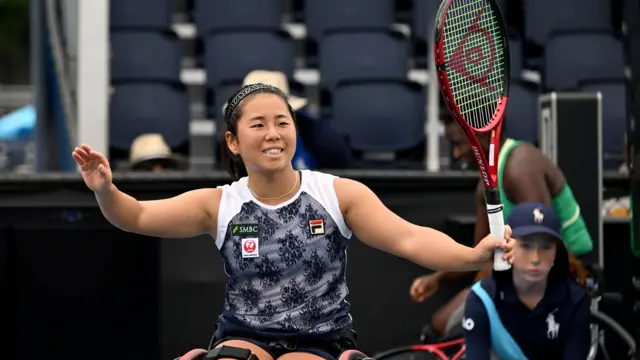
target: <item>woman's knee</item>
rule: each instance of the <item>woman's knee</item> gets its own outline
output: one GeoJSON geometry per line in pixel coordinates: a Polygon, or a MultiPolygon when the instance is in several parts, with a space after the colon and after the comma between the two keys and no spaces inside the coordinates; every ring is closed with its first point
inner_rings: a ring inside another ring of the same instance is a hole
{"type": "MultiPolygon", "coordinates": [[[[233,339],[224,341],[218,344],[215,348],[220,348],[223,346],[233,347],[243,349],[247,349],[260,360],[275,360],[268,351],[257,345],[248,341],[242,340],[235,340],[233,339]]],[[[235,360],[230,358],[221,358],[218,360],[235,360]]]]}
{"type": "Polygon", "coordinates": [[[276,360],[325,360],[326,358],[311,353],[299,352],[292,352],[281,356],[276,360]]]}

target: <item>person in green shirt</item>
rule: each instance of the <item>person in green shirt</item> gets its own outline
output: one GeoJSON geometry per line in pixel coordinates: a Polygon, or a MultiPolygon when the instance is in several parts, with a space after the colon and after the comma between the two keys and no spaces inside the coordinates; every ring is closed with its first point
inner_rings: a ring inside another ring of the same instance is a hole
{"type": "MultiPolygon", "coordinates": [[[[593,249],[593,242],[580,213],[580,209],[568,184],[561,170],[556,166],[539,150],[530,144],[503,137],[501,143],[498,164],[498,180],[505,221],[516,205],[525,202],[538,202],[552,207],[558,215],[562,224],[561,235],[568,250],[572,256],[571,263],[579,263],[575,256],[583,256],[593,249]]],[[[416,302],[422,302],[438,291],[440,285],[473,274],[468,272],[436,272],[415,279],[410,288],[410,295],[416,302]]],[[[463,307],[469,289],[466,288],[458,294],[433,315],[431,326],[435,333],[441,336],[445,335],[446,331],[457,323],[462,315],[463,307]]],[[[444,119],[445,127],[445,135],[451,143],[454,157],[471,169],[478,168],[465,136],[455,121],[450,117],[444,119]]],[[[476,215],[475,238],[476,242],[489,234],[489,230],[483,183],[479,181],[476,193],[476,215]]],[[[479,134],[478,138],[486,154],[489,150],[489,134],[479,134]]],[[[489,273],[476,273],[476,281],[489,273]]],[[[586,274],[573,274],[578,277],[586,277],[586,274]]]]}

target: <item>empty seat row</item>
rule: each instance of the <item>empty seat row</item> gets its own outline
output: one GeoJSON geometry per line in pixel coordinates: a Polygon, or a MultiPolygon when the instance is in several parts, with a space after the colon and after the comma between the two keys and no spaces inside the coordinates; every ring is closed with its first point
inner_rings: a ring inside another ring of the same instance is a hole
{"type": "MultiPolygon", "coordinates": [[[[601,0],[520,0],[524,15],[524,31],[526,39],[542,45],[548,36],[555,31],[573,29],[612,30],[612,2],[601,0]]],[[[325,30],[348,27],[389,27],[394,21],[395,0],[303,0],[304,21],[308,28],[307,36],[315,41],[321,38],[325,30]]],[[[280,27],[286,3],[284,0],[194,0],[194,15],[199,34],[205,35],[212,31],[249,27],[271,29],[276,29],[280,27]]],[[[170,0],[111,0],[110,24],[115,28],[147,27],[158,28],[168,28],[171,24],[171,15],[172,5],[170,0]]],[[[418,39],[426,39],[432,30],[440,0],[411,0],[412,10],[411,25],[418,39]]],[[[505,1],[503,5],[510,3],[505,1]]],[[[510,9],[502,9],[506,12],[510,9]]]]}
{"type": "MultiPolygon", "coordinates": [[[[325,37],[321,45],[320,60],[321,81],[324,87],[333,88],[340,80],[378,77],[400,79],[406,78],[409,68],[408,60],[409,44],[401,33],[388,29],[367,32],[353,31],[334,33],[325,37]]],[[[240,81],[249,71],[259,68],[282,71],[292,80],[295,67],[295,50],[293,42],[286,32],[279,31],[235,31],[212,34],[205,39],[205,66],[208,86],[213,88],[225,83],[240,81]]],[[[175,37],[163,32],[137,31],[115,31],[111,33],[112,53],[112,78],[117,81],[158,80],[175,81],[179,79],[180,65],[180,53],[179,44],[175,37]]]]}
{"type": "MultiPolygon", "coordinates": [[[[368,152],[398,151],[411,148],[424,141],[425,97],[424,88],[409,81],[391,80],[353,80],[336,86],[331,125],[344,135],[353,150],[368,152]]],[[[160,132],[171,147],[179,147],[189,140],[189,104],[186,90],[178,86],[151,83],[141,84],[130,83],[115,86],[110,103],[110,135],[112,147],[126,150],[134,138],[140,134],[150,132],[160,132]]],[[[614,170],[621,161],[623,141],[626,127],[626,90],[624,82],[616,81],[583,83],[581,91],[601,92],[603,104],[603,150],[605,157],[605,167],[614,170]]],[[[505,120],[506,135],[533,143],[537,142],[539,126],[538,117],[538,104],[539,88],[532,84],[515,82],[511,85],[505,120]]],[[[225,97],[237,90],[237,86],[228,86],[225,97]]],[[[221,109],[222,101],[216,105],[221,109]]]]}
{"type": "MultiPolygon", "coordinates": [[[[362,80],[343,84],[336,89],[336,103],[332,121],[335,127],[345,135],[354,149],[368,151],[389,151],[413,146],[424,137],[425,101],[424,88],[413,83],[399,80],[390,80],[378,81],[362,80]]],[[[165,84],[143,83],[128,83],[114,86],[110,101],[110,137],[112,147],[127,150],[134,138],[143,133],[158,132],[164,136],[169,146],[179,147],[189,140],[189,102],[187,93],[183,87],[165,84]]],[[[229,92],[236,91],[237,87],[230,88],[229,92]]]]}
{"type": "MultiPolygon", "coordinates": [[[[280,29],[286,2],[282,0],[194,0],[194,17],[199,36],[205,36],[212,32],[243,28],[256,28],[270,30],[280,29]]],[[[307,28],[307,37],[316,41],[320,39],[325,31],[337,28],[349,28],[353,27],[388,28],[394,23],[394,0],[305,0],[305,16],[307,28]]],[[[113,29],[140,28],[164,29],[171,27],[171,0],[111,0],[110,23],[113,29]]],[[[414,23],[418,26],[429,26],[439,4],[439,0],[413,0],[415,11],[414,23]]],[[[426,27],[418,32],[420,37],[428,31],[426,27]]]]}
{"type": "Polygon", "coordinates": [[[547,89],[559,90],[576,89],[581,81],[615,78],[620,79],[625,76],[624,71],[625,62],[623,44],[609,32],[588,31],[584,32],[567,32],[559,33],[551,37],[546,44],[544,60],[544,82],[547,89]]]}
{"type": "Polygon", "coordinates": [[[611,9],[613,2],[606,0],[522,0],[524,17],[524,32],[527,39],[539,45],[544,45],[552,33],[560,31],[586,30],[609,31],[613,31],[613,25],[611,9]]]}
{"type": "MultiPolygon", "coordinates": [[[[559,89],[564,86],[563,79],[569,76],[562,65],[572,61],[576,56],[567,56],[567,49],[575,50],[579,53],[596,53],[583,59],[593,58],[593,62],[601,61],[604,54],[612,54],[612,60],[607,62],[606,76],[618,76],[622,69],[622,44],[596,32],[611,34],[611,6],[609,1],[595,0],[564,0],[553,6],[554,11],[548,11],[551,0],[523,0],[527,16],[531,16],[524,39],[514,30],[509,31],[512,59],[511,68],[514,75],[519,76],[525,62],[523,41],[531,40],[550,47],[542,68],[546,73],[545,89],[559,89]],[[571,29],[592,32],[594,37],[570,37],[564,33],[557,33],[571,29]],[[573,11],[579,3],[580,12],[573,11]],[[539,16],[541,11],[545,13],[544,17],[539,16]]],[[[260,32],[282,33],[276,40],[270,39],[266,42],[254,40],[253,44],[266,44],[260,47],[274,46],[271,57],[266,62],[282,64],[276,68],[290,75],[294,69],[284,63],[292,63],[296,50],[293,40],[280,30],[284,8],[284,0],[195,0],[195,16],[198,33],[205,42],[205,57],[209,64],[225,65],[224,60],[220,60],[218,42],[227,44],[231,38],[222,39],[222,35],[242,32],[248,35],[229,35],[250,40],[248,34],[260,32]]],[[[340,0],[305,0],[305,8],[308,38],[316,43],[313,47],[321,46],[324,39],[339,31],[351,31],[355,33],[388,31],[393,21],[394,0],[351,0],[344,3],[340,0]]],[[[111,5],[111,30],[169,29],[170,24],[171,3],[167,1],[140,0],[136,1],[114,0],[111,5]]],[[[413,37],[427,42],[431,34],[439,0],[414,0],[413,37]]],[[[231,44],[226,54],[237,54],[239,58],[252,50],[240,51],[241,44],[231,44]]],[[[412,55],[411,42],[402,38],[404,50],[400,51],[408,57],[412,55]]],[[[213,71],[210,84],[215,86],[220,78],[213,71]]],[[[373,41],[384,41],[385,37],[379,36],[368,41],[374,48],[373,41]]],[[[572,67],[574,74],[582,73],[584,68],[572,67]]],[[[238,66],[244,73],[255,66],[244,67],[238,66]]],[[[334,54],[318,55],[325,60],[334,54]]],[[[322,66],[317,60],[312,65],[322,66]]],[[[596,67],[590,72],[601,72],[596,67]]],[[[226,76],[235,78],[235,73],[226,76]]],[[[258,36],[263,38],[269,36],[263,34],[258,36]]]]}
{"type": "Polygon", "coordinates": [[[113,86],[113,90],[110,98],[109,123],[109,135],[111,147],[122,150],[128,150],[133,140],[139,135],[146,133],[161,133],[170,147],[177,148],[189,141],[189,124],[190,120],[188,95],[183,87],[165,84],[147,83],[128,83],[113,86]]]}
{"type": "MultiPolygon", "coordinates": [[[[549,34],[558,30],[577,29],[612,30],[612,1],[596,0],[521,0],[523,9],[526,38],[542,45],[549,34]]],[[[304,20],[308,28],[308,36],[314,40],[318,40],[326,29],[349,27],[389,27],[394,21],[395,0],[303,0],[304,20]]],[[[285,0],[194,0],[194,17],[200,34],[207,34],[212,31],[244,27],[269,28],[274,29],[280,26],[286,3],[285,0]]],[[[133,27],[146,27],[165,28],[171,25],[172,3],[168,0],[111,0],[110,20],[112,27],[120,28],[133,27]]],[[[411,24],[418,38],[424,38],[426,34],[430,33],[440,0],[412,0],[413,14],[411,24]]]]}
{"type": "MultiPolygon", "coordinates": [[[[423,89],[405,81],[412,51],[410,39],[390,28],[393,19],[393,0],[352,0],[338,4],[336,0],[305,0],[305,18],[308,39],[317,42],[321,87],[333,95],[331,121],[348,139],[353,149],[365,151],[382,151],[386,148],[398,149],[423,140],[424,96],[417,96],[423,89]],[[384,121],[392,115],[381,108],[373,112],[348,103],[346,99],[361,100],[371,108],[372,99],[385,99],[380,94],[392,97],[410,110],[394,117],[401,129],[393,129],[384,121]],[[377,138],[386,126],[392,139],[377,138]],[[356,90],[368,96],[369,101],[354,97],[356,90]],[[374,126],[361,128],[368,117],[374,126]],[[401,116],[408,121],[397,122],[401,116]]],[[[625,99],[614,94],[624,93],[623,74],[624,62],[622,44],[610,32],[607,10],[589,0],[581,0],[576,19],[568,19],[556,26],[566,11],[556,7],[558,14],[549,14],[535,30],[526,29],[524,39],[516,32],[509,33],[512,77],[517,80],[525,63],[524,54],[528,40],[545,45],[543,84],[540,89],[516,83],[512,86],[507,114],[507,133],[517,138],[533,141],[537,140],[537,91],[576,89],[591,91],[601,88],[604,104],[604,152],[620,153],[626,113],[620,103],[625,99]],[[602,9],[597,20],[583,26],[585,16],[593,18],[594,9],[602,9]]],[[[115,124],[135,124],[131,129],[113,128],[111,133],[117,147],[128,147],[133,135],[151,127],[162,128],[172,147],[188,139],[189,99],[180,84],[180,41],[171,30],[171,3],[164,0],[111,0],[112,81],[116,86],[111,105],[115,124]]],[[[215,118],[230,93],[237,89],[246,73],[257,68],[279,70],[292,79],[295,67],[296,46],[290,35],[280,29],[284,6],[282,0],[195,0],[195,22],[203,46],[208,88],[215,91],[214,101],[209,106],[215,118]]],[[[413,39],[430,40],[430,32],[440,0],[413,0],[414,12],[411,23],[413,39]]],[[[524,0],[528,7],[536,7],[535,1],[524,0]]]]}
{"type": "MultiPolygon", "coordinates": [[[[334,29],[355,28],[388,29],[394,22],[394,0],[305,0],[307,51],[315,56],[317,44],[325,33],[334,29]]],[[[199,37],[204,38],[212,33],[242,29],[255,29],[275,31],[281,28],[285,4],[285,0],[195,0],[193,17],[199,37]]],[[[135,1],[113,0],[111,4],[111,30],[134,29],[169,29],[171,25],[171,2],[166,0],[139,0],[135,1]],[[146,10],[153,7],[152,11],[146,10]]],[[[412,22],[414,38],[423,43],[419,55],[424,56],[424,43],[432,32],[433,20],[439,4],[439,0],[413,0],[415,10],[412,22]]],[[[419,64],[424,64],[422,57],[419,64]]]]}
{"type": "Polygon", "coordinates": [[[173,32],[167,31],[157,31],[141,30],[135,31],[130,30],[126,31],[111,31],[110,36],[111,82],[159,81],[171,83],[180,83],[181,57],[179,40],[173,32]]]}
{"type": "MultiPolygon", "coordinates": [[[[322,86],[330,90],[341,80],[377,77],[404,79],[409,69],[409,42],[402,34],[390,29],[367,30],[353,29],[328,32],[320,44],[319,65],[322,86]]],[[[283,31],[237,30],[212,34],[205,39],[205,65],[208,85],[212,88],[226,82],[237,82],[253,69],[260,68],[283,71],[291,80],[295,67],[295,47],[292,39],[283,31]]],[[[607,32],[569,32],[556,34],[548,40],[544,61],[544,89],[562,90],[576,88],[581,80],[624,77],[624,52],[622,42],[607,32]]],[[[111,35],[113,76],[115,80],[157,79],[177,82],[180,70],[180,49],[178,40],[172,32],[130,31],[113,31],[111,35]]],[[[522,44],[516,34],[510,38],[511,68],[514,76],[518,77],[522,69],[522,44]]]]}
{"type": "MultiPolygon", "coordinates": [[[[320,59],[321,85],[331,92],[340,81],[380,78],[401,80],[405,78],[408,70],[407,54],[409,50],[406,39],[391,30],[365,31],[353,30],[342,32],[332,32],[325,37],[321,46],[320,59]]],[[[280,70],[293,79],[294,62],[293,45],[290,38],[283,32],[252,32],[223,33],[212,35],[206,40],[205,61],[209,88],[219,93],[215,98],[211,113],[216,118],[221,104],[226,100],[225,89],[237,88],[245,74],[257,68],[280,70]]],[[[607,33],[561,33],[550,39],[546,57],[545,88],[557,90],[577,89],[581,82],[608,79],[623,79],[623,51],[620,42],[607,33]]],[[[178,40],[169,33],[143,31],[121,32],[112,32],[112,81],[156,81],[179,82],[180,61],[178,40]]],[[[514,36],[510,42],[512,69],[516,78],[522,62],[518,57],[521,52],[521,45],[514,36]]]]}

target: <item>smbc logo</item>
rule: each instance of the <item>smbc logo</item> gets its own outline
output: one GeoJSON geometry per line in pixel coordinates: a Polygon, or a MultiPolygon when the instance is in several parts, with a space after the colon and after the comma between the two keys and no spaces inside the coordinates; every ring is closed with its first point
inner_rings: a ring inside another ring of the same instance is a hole
{"type": "Polygon", "coordinates": [[[259,226],[257,225],[234,225],[232,232],[234,234],[257,234],[259,231],[259,226]]]}

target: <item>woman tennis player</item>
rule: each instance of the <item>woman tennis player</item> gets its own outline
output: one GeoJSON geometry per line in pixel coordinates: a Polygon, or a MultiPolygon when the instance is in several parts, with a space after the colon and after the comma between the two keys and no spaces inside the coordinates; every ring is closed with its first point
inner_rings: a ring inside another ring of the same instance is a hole
{"type": "Polygon", "coordinates": [[[290,164],[296,149],[295,115],[281,90],[268,85],[252,84],[242,88],[229,99],[225,114],[226,131],[224,135],[228,171],[236,182],[217,188],[194,190],[172,198],[154,201],[139,201],[116,189],[107,158],[85,145],[74,150],[73,157],[81,168],[84,181],[95,194],[103,215],[121,230],[157,237],[185,238],[205,234],[211,234],[222,255],[225,270],[229,277],[225,298],[225,306],[218,323],[215,347],[228,350],[247,349],[260,360],[289,360],[336,359],[344,350],[356,348],[349,307],[345,277],[347,260],[346,251],[352,232],[366,244],[429,268],[455,270],[472,270],[491,267],[494,249],[504,249],[506,260],[511,261],[514,244],[508,227],[505,234],[506,242],[487,237],[474,248],[465,247],[439,231],[411,224],[388,210],[372,191],[359,182],[312,171],[295,171],[290,164]]]}
{"type": "Polygon", "coordinates": [[[509,217],[508,222],[517,241],[513,266],[509,271],[496,272],[473,286],[466,301],[462,326],[465,330],[466,360],[506,359],[510,360],[543,359],[586,360],[591,345],[590,318],[590,299],[586,291],[569,275],[569,256],[560,234],[561,222],[553,209],[541,203],[526,202],[516,206],[509,217]]]}

